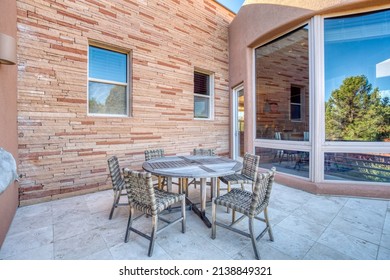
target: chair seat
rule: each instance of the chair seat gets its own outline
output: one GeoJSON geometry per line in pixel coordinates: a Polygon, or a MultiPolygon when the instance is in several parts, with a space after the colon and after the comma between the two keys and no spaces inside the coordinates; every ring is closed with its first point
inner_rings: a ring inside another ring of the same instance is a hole
{"type": "Polygon", "coordinates": [[[211,238],[216,239],[216,227],[219,226],[250,238],[252,243],[256,259],[260,259],[260,255],[257,246],[257,242],[268,232],[271,241],[274,240],[270,222],[268,218],[268,212],[267,207],[269,202],[271,191],[276,169],[273,167],[271,170],[265,173],[259,173],[255,176],[256,180],[252,192],[247,191],[239,188],[235,188],[227,193],[214,199],[212,205],[212,231],[211,238]],[[223,206],[232,209],[232,223],[228,224],[216,220],[217,206],[223,206]],[[265,222],[266,226],[256,237],[254,223],[255,220],[265,222]],[[248,231],[244,231],[234,227],[237,223],[243,220],[244,218],[248,218],[248,231]],[[236,211],[244,214],[236,220],[234,215],[236,211]],[[259,217],[260,212],[264,212],[264,218],[259,217]]]}
{"type": "MultiPolygon", "coordinates": [[[[156,200],[156,207],[157,213],[159,213],[164,210],[168,207],[186,198],[184,194],[171,193],[164,191],[158,190],[160,189],[155,188],[154,193],[156,200]]],[[[146,205],[146,204],[134,201],[131,201],[130,204],[143,213],[152,215],[152,209],[150,205],[146,205]]]]}
{"type": "Polygon", "coordinates": [[[245,184],[254,182],[252,180],[252,179],[242,174],[236,173],[235,174],[227,175],[219,178],[222,182],[226,184],[230,183],[231,185],[236,184],[245,184]]]}
{"type": "MultiPolygon", "coordinates": [[[[247,216],[251,216],[250,213],[253,196],[253,193],[239,188],[234,188],[229,192],[221,196],[216,198],[214,202],[217,205],[225,206],[231,209],[241,213],[247,216]]],[[[255,216],[262,212],[267,205],[264,203],[257,206],[257,208],[253,212],[254,216],[255,216]]]]}

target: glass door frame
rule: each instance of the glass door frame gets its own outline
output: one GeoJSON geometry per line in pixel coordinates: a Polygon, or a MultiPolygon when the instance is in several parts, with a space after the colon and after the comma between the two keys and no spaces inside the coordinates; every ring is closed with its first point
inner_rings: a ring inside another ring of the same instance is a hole
{"type": "Polygon", "coordinates": [[[244,87],[243,83],[242,83],[237,86],[233,88],[232,97],[232,129],[231,133],[232,141],[232,158],[236,160],[240,158],[240,137],[238,123],[238,105],[239,107],[238,100],[239,100],[238,95],[240,91],[244,91],[244,87]]]}

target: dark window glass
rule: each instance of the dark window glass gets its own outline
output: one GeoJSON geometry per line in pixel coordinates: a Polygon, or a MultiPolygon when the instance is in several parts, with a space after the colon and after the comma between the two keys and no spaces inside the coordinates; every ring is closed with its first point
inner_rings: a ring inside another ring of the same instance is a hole
{"type": "Polygon", "coordinates": [[[209,95],[210,94],[209,91],[210,86],[209,83],[209,75],[203,73],[195,72],[194,75],[194,93],[199,94],[205,95],[209,95]]]}

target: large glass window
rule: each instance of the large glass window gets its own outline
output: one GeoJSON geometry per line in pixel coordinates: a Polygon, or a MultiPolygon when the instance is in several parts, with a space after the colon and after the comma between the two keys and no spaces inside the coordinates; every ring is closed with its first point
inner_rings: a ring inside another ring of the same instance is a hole
{"type": "Polygon", "coordinates": [[[196,71],[194,73],[194,118],[207,119],[211,118],[212,106],[213,86],[212,88],[213,81],[213,77],[212,75],[196,71]]]}
{"type": "Polygon", "coordinates": [[[328,180],[342,180],[361,181],[384,182],[390,183],[390,154],[362,153],[325,153],[325,178],[328,180]]]}
{"type": "Polygon", "coordinates": [[[256,138],[266,139],[287,140],[304,141],[308,140],[309,124],[309,60],[308,27],[307,25],[292,32],[256,49],[255,51],[256,65],[256,138]]]}
{"type": "Polygon", "coordinates": [[[309,178],[310,154],[309,152],[299,151],[295,150],[279,149],[266,148],[260,147],[256,147],[256,155],[260,155],[260,162],[259,166],[266,169],[270,169],[275,165],[279,173],[280,172],[298,176],[303,177],[309,178]]]}
{"type": "Polygon", "coordinates": [[[89,64],[88,105],[88,113],[96,115],[111,115],[128,116],[128,55],[125,53],[118,52],[93,46],[89,46],[89,64]]]}
{"type": "Polygon", "coordinates": [[[275,165],[280,172],[311,179],[314,182],[330,181],[386,183],[390,182],[390,92],[390,9],[339,17],[324,18],[322,26],[318,17],[312,20],[308,25],[281,36],[277,39],[255,49],[256,113],[256,129],[255,152],[262,157],[260,167],[269,168],[275,165]],[[314,68],[309,83],[309,65],[314,68]],[[322,33],[317,36],[308,36],[317,30],[322,33]],[[315,121],[309,126],[310,112],[315,121]],[[303,142],[293,144],[291,140],[303,142]],[[323,72],[319,69],[324,69],[322,78],[319,74],[323,72]],[[324,48],[317,47],[324,43],[324,48]]]}
{"type": "Polygon", "coordinates": [[[390,105],[389,101],[390,93],[390,10],[325,19],[324,24],[325,54],[325,132],[327,141],[372,141],[381,142],[390,140],[390,105]]]}

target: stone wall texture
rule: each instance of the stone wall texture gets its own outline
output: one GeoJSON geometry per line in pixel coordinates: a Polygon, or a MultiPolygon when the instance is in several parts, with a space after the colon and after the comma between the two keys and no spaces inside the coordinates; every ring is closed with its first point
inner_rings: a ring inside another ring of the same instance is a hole
{"type": "Polygon", "coordinates": [[[143,0],[116,0],[108,1],[86,0],[17,0],[18,70],[18,112],[19,172],[23,177],[20,181],[20,203],[23,205],[110,188],[107,160],[112,155],[118,155],[121,166],[140,169],[144,159],[144,149],[163,148],[166,154],[188,154],[196,147],[215,148],[218,154],[225,155],[229,154],[229,86],[228,27],[235,14],[211,0],[169,0],[165,1],[143,0]],[[131,117],[103,117],[89,116],[87,112],[88,56],[88,46],[92,41],[129,51],[131,55],[131,78],[130,102],[131,117]],[[193,73],[195,69],[209,71],[215,74],[214,120],[193,120],[193,73]]]}

